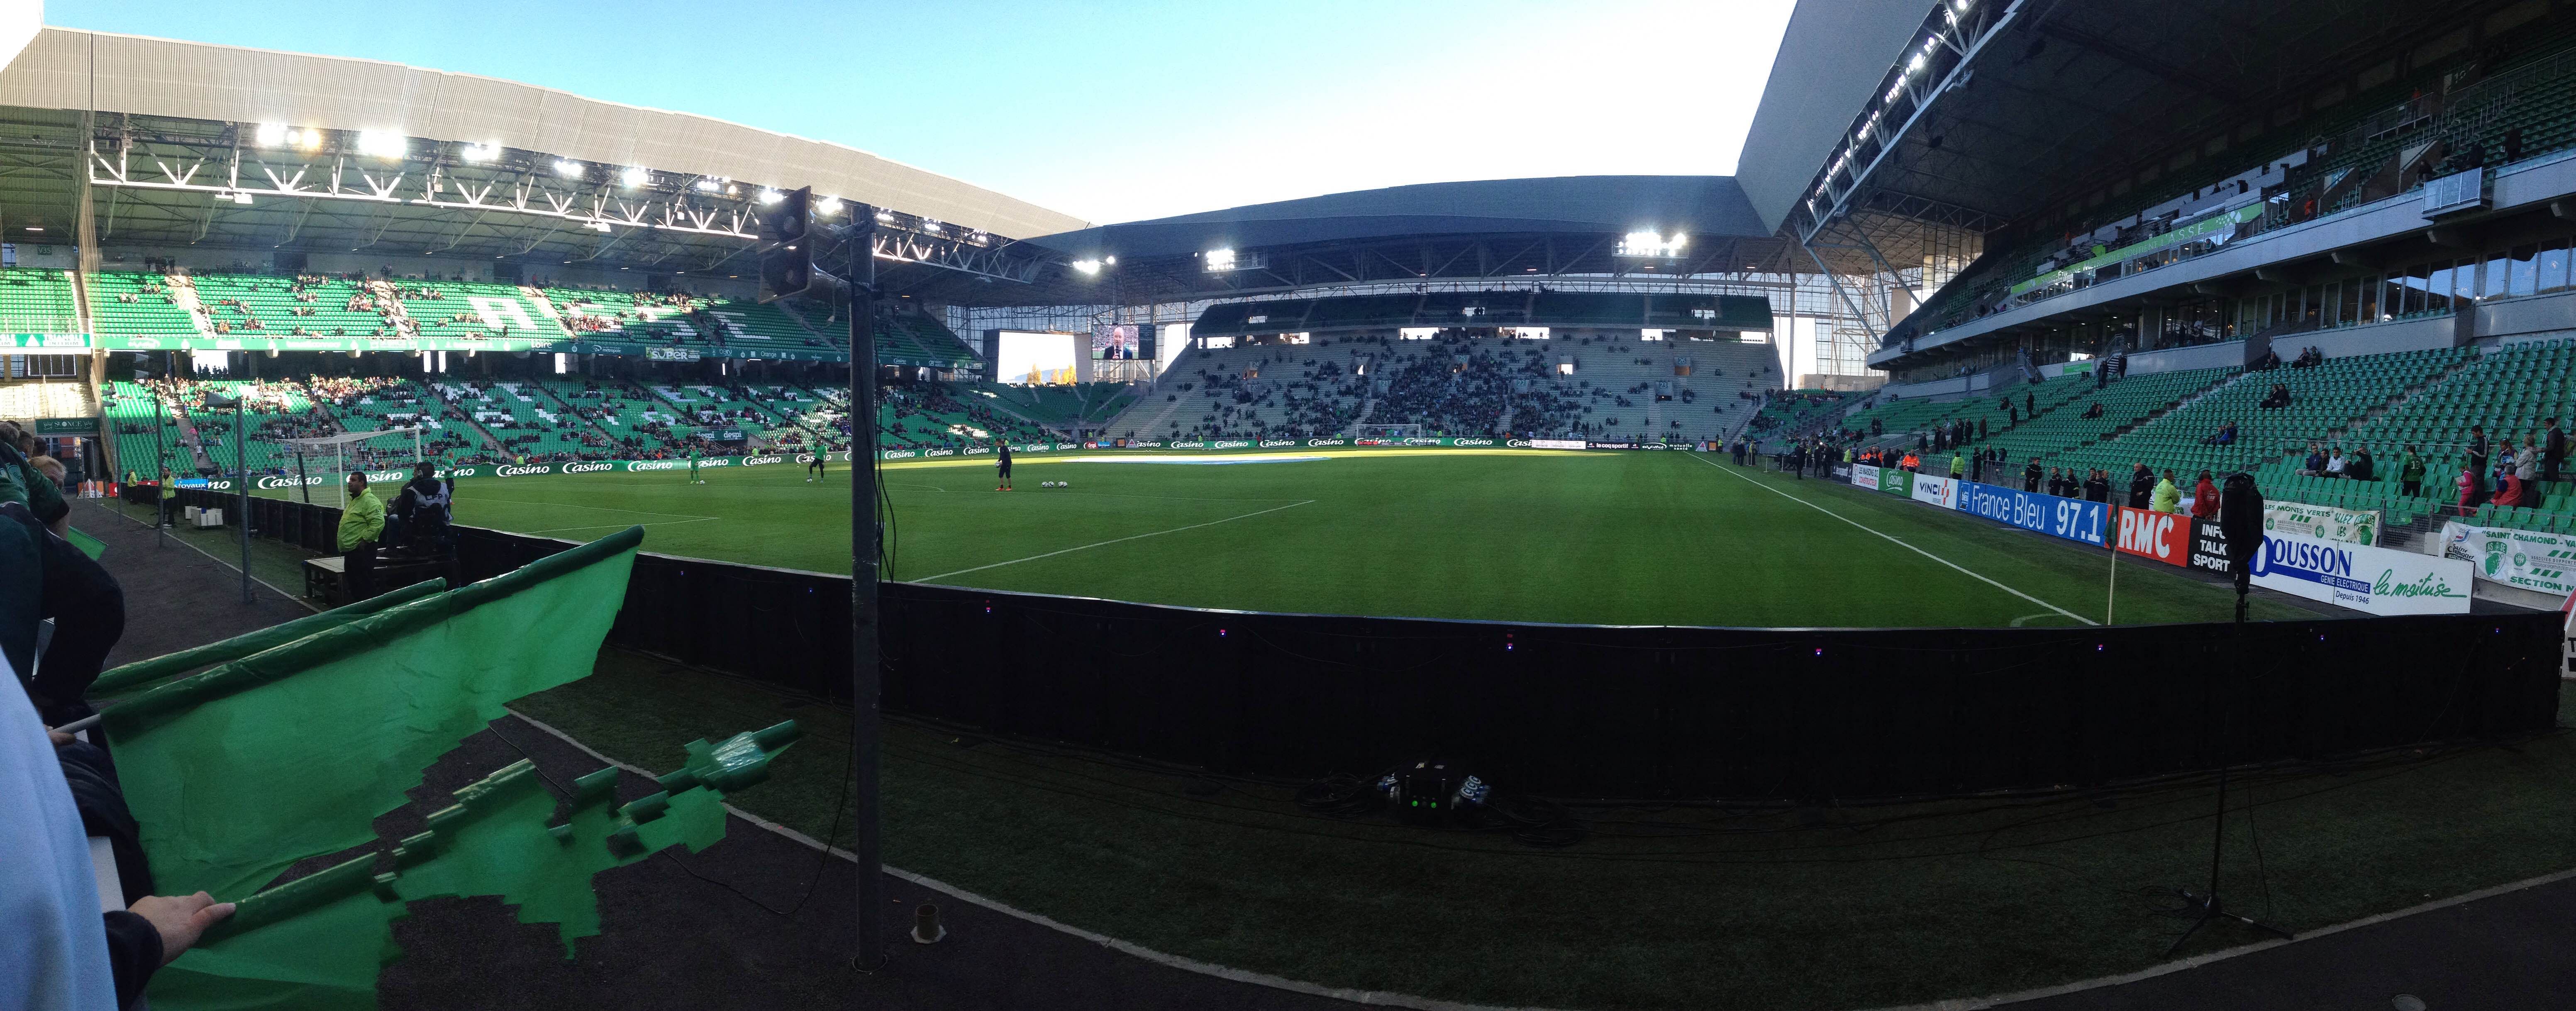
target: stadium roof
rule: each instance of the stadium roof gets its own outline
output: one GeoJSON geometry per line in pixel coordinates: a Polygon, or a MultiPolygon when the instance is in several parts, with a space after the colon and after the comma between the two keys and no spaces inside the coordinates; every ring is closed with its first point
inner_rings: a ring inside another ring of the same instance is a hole
{"type": "Polygon", "coordinates": [[[1914,36],[1927,7],[1921,0],[1836,0],[1796,4],[1739,157],[1738,178],[1763,227],[1776,231],[1863,106],[1878,92],[1881,81],[1914,36]]]}
{"type": "Polygon", "coordinates": [[[1316,287],[1421,281],[1500,281],[1573,275],[1634,281],[1674,280],[1701,274],[1789,270],[1788,248],[1762,226],[1733,177],[1720,176],[1578,176],[1421,184],[1328,195],[1069,231],[1032,238],[1027,243],[1075,260],[1117,261],[1093,278],[1069,277],[1014,292],[987,290],[985,296],[1060,303],[1180,301],[1316,287]],[[1619,256],[1621,238],[1639,230],[1688,237],[1683,247],[1667,258],[1619,256]],[[1243,266],[1233,271],[1210,271],[1200,256],[1217,249],[1234,252],[1243,266]]]}
{"type": "Polygon", "coordinates": [[[292,53],[48,27],[0,75],[0,105],[357,131],[387,131],[434,140],[500,145],[608,166],[627,166],[780,187],[813,186],[818,192],[1005,235],[1040,234],[1083,225],[1077,218],[845,146],[766,131],[705,117],[607,102],[526,84],[371,60],[292,53]]]}
{"type": "Polygon", "coordinates": [[[1638,230],[1686,233],[1694,237],[1768,237],[1774,229],[1763,228],[1734,178],[1717,176],[1578,176],[1418,184],[1297,199],[1059,233],[1030,240],[1070,255],[1139,257],[1190,256],[1213,249],[1241,249],[1412,236],[1503,233],[1620,234],[1638,230]]]}
{"type": "MultiPolygon", "coordinates": [[[[1930,96],[1928,112],[1882,154],[1876,142],[1864,143],[1855,165],[1879,162],[1850,206],[1915,216],[1933,208],[1987,231],[2005,223],[2024,224],[2084,203],[2125,181],[2183,168],[2422,63],[2512,37],[2488,35],[2488,21],[2523,8],[2547,9],[2523,0],[2487,0],[2434,4],[2379,0],[2175,0],[2154,4],[2081,3],[2064,0],[1968,0],[1966,18],[2000,24],[1948,90],[1930,96]]],[[[1834,4],[1802,3],[1792,18],[1749,137],[1741,176],[1765,224],[1780,225],[1879,97],[1905,77],[1901,57],[1942,22],[1940,4],[1845,0],[1834,4]]],[[[1957,50],[1936,48],[1935,80],[1947,74],[1957,50]]]]}

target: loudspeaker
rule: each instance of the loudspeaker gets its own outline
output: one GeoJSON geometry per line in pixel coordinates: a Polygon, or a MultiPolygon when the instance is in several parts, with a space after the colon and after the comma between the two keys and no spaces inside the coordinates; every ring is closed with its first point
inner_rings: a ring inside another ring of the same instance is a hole
{"type": "Polygon", "coordinates": [[[2225,478],[2219,515],[2219,526],[2226,540],[2226,550],[2233,571],[2242,576],[2251,560],[2260,553],[2262,547],[2264,502],[2250,473],[2238,472],[2225,478]]]}

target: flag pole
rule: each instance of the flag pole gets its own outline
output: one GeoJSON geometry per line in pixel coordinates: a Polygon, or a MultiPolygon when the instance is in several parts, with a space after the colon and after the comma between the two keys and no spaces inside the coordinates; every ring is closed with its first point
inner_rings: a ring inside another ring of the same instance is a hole
{"type": "Polygon", "coordinates": [[[886,963],[887,954],[881,918],[888,901],[881,866],[879,787],[881,676],[878,627],[880,534],[876,512],[876,462],[873,323],[874,265],[872,252],[876,207],[852,203],[853,224],[845,241],[851,260],[848,278],[849,401],[852,545],[852,783],[855,794],[854,853],[857,864],[855,969],[870,974],[886,963]]]}

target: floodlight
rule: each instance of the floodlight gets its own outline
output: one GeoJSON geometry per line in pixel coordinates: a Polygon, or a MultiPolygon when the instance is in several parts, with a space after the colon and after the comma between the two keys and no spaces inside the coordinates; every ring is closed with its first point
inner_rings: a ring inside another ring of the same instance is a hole
{"type": "Polygon", "coordinates": [[[579,162],[568,159],[558,158],[553,165],[554,170],[560,177],[573,178],[579,178],[584,173],[584,166],[579,162]]]}
{"type": "Polygon", "coordinates": [[[41,233],[46,230],[40,226],[25,226],[25,231],[33,233],[41,233]]]}
{"type": "Polygon", "coordinates": [[[1234,270],[1236,263],[1236,252],[1230,248],[1221,248],[1208,251],[1203,254],[1205,269],[1212,271],[1234,270]]]}
{"type": "Polygon", "coordinates": [[[876,214],[876,219],[881,223],[891,223],[896,219],[892,211],[880,210],[876,214]]]}
{"type": "Polygon", "coordinates": [[[835,196],[825,196],[818,200],[814,207],[817,212],[824,215],[837,215],[842,209],[843,201],[835,196]]]}
{"type": "Polygon", "coordinates": [[[363,154],[382,158],[397,159],[407,155],[407,140],[402,134],[388,131],[360,131],[357,140],[357,148],[363,154]]]}
{"type": "Polygon", "coordinates": [[[1113,255],[1104,258],[1105,264],[1114,265],[1117,263],[1117,258],[1113,255]]]}
{"type": "Polygon", "coordinates": [[[722,187],[716,179],[702,178],[693,183],[693,188],[698,191],[711,193],[716,192],[722,187]]]}
{"type": "Polygon", "coordinates": [[[627,187],[640,187],[650,183],[651,177],[649,171],[641,167],[627,167],[620,172],[620,180],[627,187]]]}
{"type": "Polygon", "coordinates": [[[1909,74],[1921,71],[1926,63],[1926,57],[1921,53],[1917,53],[1908,63],[1907,70],[1909,74]]]}
{"type": "Polygon", "coordinates": [[[1078,272],[1087,276],[1098,274],[1103,265],[1102,261],[1090,259],[1072,261],[1069,265],[1078,272]]]}
{"type": "Polygon", "coordinates": [[[784,194],[774,189],[764,188],[759,193],[757,197],[758,202],[763,205],[774,205],[784,198],[784,194]]]}
{"type": "Polygon", "coordinates": [[[289,140],[307,150],[317,150],[323,143],[323,134],[321,130],[308,128],[298,132],[291,132],[289,140]]]}
{"type": "Polygon", "coordinates": [[[257,126],[255,134],[257,145],[264,147],[275,147],[287,143],[289,131],[285,124],[263,123],[257,126]]]}
{"type": "Polygon", "coordinates": [[[461,156],[466,162],[483,163],[494,161],[500,154],[500,145],[496,144],[468,144],[461,150],[461,156]]]}

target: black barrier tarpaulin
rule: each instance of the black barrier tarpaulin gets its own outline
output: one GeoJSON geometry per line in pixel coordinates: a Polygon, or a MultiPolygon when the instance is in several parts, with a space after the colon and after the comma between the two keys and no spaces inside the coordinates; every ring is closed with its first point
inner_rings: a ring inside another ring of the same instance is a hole
{"type": "MultiPolygon", "coordinates": [[[[2550,729],[2556,717],[2562,647],[2559,614],[2458,615],[2092,628],[1825,630],[1576,626],[1233,612],[895,583],[883,585],[884,704],[889,711],[1012,735],[1250,775],[1297,777],[1376,772],[1401,760],[1441,755],[1493,781],[1556,795],[1826,799],[2098,783],[2254,761],[2312,759],[2432,740],[2502,736],[2550,729]]],[[[847,700],[847,577],[640,553],[609,643],[831,699],[847,700]]],[[[569,541],[458,527],[459,575],[483,579],[572,546],[569,541]]]]}

